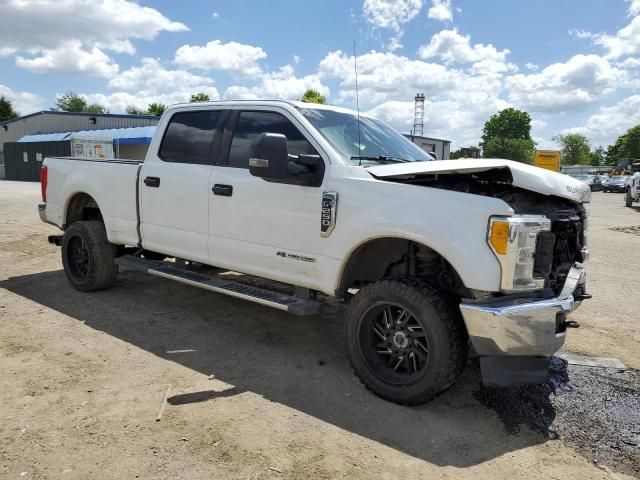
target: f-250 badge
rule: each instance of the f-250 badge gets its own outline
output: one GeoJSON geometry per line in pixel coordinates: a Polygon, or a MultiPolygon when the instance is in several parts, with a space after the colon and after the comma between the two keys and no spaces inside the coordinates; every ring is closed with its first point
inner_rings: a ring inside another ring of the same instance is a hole
{"type": "Polygon", "coordinates": [[[335,227],[337,210],[338,192],[324,192],[322,197],[321,220],[321,237],[327,237],[331,234],[335,227]]]}

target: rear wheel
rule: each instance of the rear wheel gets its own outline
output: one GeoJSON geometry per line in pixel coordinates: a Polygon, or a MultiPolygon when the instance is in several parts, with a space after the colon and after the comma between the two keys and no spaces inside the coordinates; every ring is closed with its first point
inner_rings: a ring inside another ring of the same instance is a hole
{"type": "Polygon", "coordinates": [[[118,268],[114,263],[115,247],[109,243],[103,223],[98,221],[81,221],[74,223],[67,228],[63,237],[62,246],[62,259],[64,270],[68,280],[75,289],[84,292],[93,291],[105,288],[113,284],[117,276],[118,268]]]}
{"type": "Polygon", "coordinates": [[[416,405],[425,402],[452,385],[464,366],[467,353],[467,340],[459,314],[446,301],[437,289],[410,279],[376,281],[361,289],[352,301],[347,313],[346,331],[350,361],[355,373],[366,387],[383,398],[403,405],[416,405]]]}

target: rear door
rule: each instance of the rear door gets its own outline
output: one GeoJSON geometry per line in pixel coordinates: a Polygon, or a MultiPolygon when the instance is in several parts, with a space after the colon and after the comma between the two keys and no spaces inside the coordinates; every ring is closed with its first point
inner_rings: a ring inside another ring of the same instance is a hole
{"type": "Polygon", "coordinates": [[[163,138],[157,151],[147,157],[143,166],[139,181],[140,193],[142,243],[145,249],[201,262],[208,262],[208,237],[210,178],[219,142],[219,127],[224,120],[225,111],[218,109],[178,111],[169,119],[163,138]]]}
{"type": "MultiPolygon", "coordinates": [[[[256,108],[233,111],[226,129],[219,158],[221,163],[215,166],[211,181],[214,194],[211,198],[210,215],[210,263],[263,277],[313,288],[318,277],[317,272],[322,265],[321,253],[324,240],[320,233],[322,194],[322,186],[310,186],[295,184],[294,178],[280,182],[270,181],[250,175],[248,167],[252,143],[263,132],[284,134],[287,138],[290,155],[306,154],[316,156],[320,150],[313,139],[286,110],[270,107],[256,108]]],[[[327,162],[324,158],[326,172],[327,162]]]]}

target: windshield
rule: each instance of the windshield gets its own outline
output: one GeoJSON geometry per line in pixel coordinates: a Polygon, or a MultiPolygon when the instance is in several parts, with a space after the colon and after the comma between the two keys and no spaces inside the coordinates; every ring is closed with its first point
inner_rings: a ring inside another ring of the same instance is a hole
{"type": "Polygon", "coordinates": [[[623,176],[615,176],[611,177],[610,181],[625,181],[625,177],[623,176]]]}
{"type": "Polygon", "coordinates": [[[367,165],[374,163],[429,161],[433,159],[430,155],[392,128],[377,120],[361,116],[359,129],[357,116],[352,114],[323,109],[301,108],[300,111],[310,122],[349,163],[367,165]]]}

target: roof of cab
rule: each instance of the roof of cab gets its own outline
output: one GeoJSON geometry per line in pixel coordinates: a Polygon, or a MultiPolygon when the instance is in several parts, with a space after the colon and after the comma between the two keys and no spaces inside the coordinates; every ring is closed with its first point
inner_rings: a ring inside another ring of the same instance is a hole
{"type": "MultiPolygon", "coordinates": [[[[177,109],[188,109],[189,107],[218,106],[235,106],[239,105],[272,106],[281,106],[285,105],[293,107],[297,109],[306,108],[310,108],[322,110],[328,110],[356,115],[358,111],[342,107],[331,105],[310,103],[306,102],[275,99],[258,99],[248,100],[238,99],[232,100],[221,100],[204,102],[184,103],[174,104],[167,108],[167,111],[177,109]]],[[[361,112],[360,116],[365,117],[369,116],[361,112]]]]}

